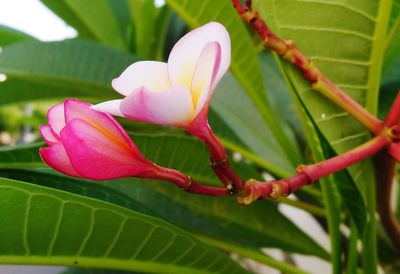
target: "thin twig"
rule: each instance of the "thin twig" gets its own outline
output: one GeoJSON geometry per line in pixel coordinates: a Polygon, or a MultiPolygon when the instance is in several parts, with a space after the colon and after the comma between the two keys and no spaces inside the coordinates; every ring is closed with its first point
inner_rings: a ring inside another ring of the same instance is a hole
{"type": "Polygon", "coordinates": [[[374,116],[337,86],[333,83],[323,74],[320,71],[291,40],[285,40],[276,35],[259,16],[257,11],[252,10],[251,5],[251,1],[246,1],[246,8],[242,5],[240,0],[231,0],[238,13],[244,21],[254,29],[262,40],[265,47],[270,49],[279,54],[282,58],[291,63],[296,67],[311,84],[312,89],[318,91],[340,107],[344,109],[371,132],[377,135],[385,128],[383,122],[374,116]]]}

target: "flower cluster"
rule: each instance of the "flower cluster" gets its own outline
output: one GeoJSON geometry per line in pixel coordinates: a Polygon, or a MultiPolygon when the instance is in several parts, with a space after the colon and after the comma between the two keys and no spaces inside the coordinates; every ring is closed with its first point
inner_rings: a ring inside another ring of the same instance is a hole
{"type": "MultiPolygon", "coordinates": [[[[231,51],[229,33],[220,23],[212,22],[190,32],[180,39],[171,51],[167,63],[148,61],[143,61],[132,64],[117,78],[112,81],[113,88],[125,97],[121,99],[104,102],[93,106],[87,103],[68,98],[64,103],[55,106],[48,111],[48,124],[39,128],[48,147],[40,149],[41,158],[51,167],[63,173],[71,176],[99,180],[104,180],[122,177],[134,177],[158,179],[171,182],[190,192],[209,195],[223,195],[237,193],[239,202],[246,204],[258,198],[275,198],[288,195],[294,191],[323,177],[336,172],[362,160],[384,149],[394,159],[400,162],[400,92],[385,121],[381,121],[364,110],[360,121],[368,120],[365,125],[377,136],[364,144],[338,156],[312,165],[298,167],[296,175],[289,178],[271,182],[260,182],[250,179],[243,183],[230,166],[225,149],[218,140],[209,126],[207,116],[211,97],[218,83],[229,68],[231,51]],[[179,127],[187,131],[205,143],[210,151],[211,167],[225,187],[212,187],[201,185],[179,171],[159,166],[144,157],[125,131],[111,115],[115,115],[134,120],[179,127]]],[[[342,103],[347,106],[346,110],[352,106],[362,109],[357,103],[346,97],[342,103]]]]}
{"type": "Polygon", "coordinates": [[[72,99],[68,99],[63,103],[55,106],[48,111],[48,125],[40,127],[41,134],[49,147],[39,149],[42,159],[51,167],[70,176],[101,180],[123,177],[136,177],[160,179],[170,181],[191,192],[212,195],[227,195],[227,188],[213,188],[199,185],[180,172],[158,166],[144,157],[125,131],[111,115],[121,116],[133,120],[180,127],[190,132],[201,139],[209,146],[214,163],[224,163],[222,168],[215,169],[224,183],[230,186],[229,179],[241,183],[226,163],[226,153],[223,147],[214,136],[208,124],[207,114],[211,97],[217,85],[229,67],[231,51],[229,34],[222,24],[211,22],[187,34],[179,40],[173,48],[166,63],[150,61],[143,61],[132,64],[117,78],[112,81],[112,87],[126,98],[109,101],[93,106],[87,103],[72,99]],[[224,170],[228,171],[226,176],[222,178],[224,170]]]}

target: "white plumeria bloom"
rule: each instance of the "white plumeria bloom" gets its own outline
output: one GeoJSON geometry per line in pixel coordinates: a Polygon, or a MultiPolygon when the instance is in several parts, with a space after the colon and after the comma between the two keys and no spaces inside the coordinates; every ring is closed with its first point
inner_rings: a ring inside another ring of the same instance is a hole
{"type": "Polygon", "coordinates": [[[167,63],[152,61],[140,61],[131,65],[117,78],[112,81],[112,87],[126,98],[104,102],[91,107],[94,109],[135,120],[143,121],[166,125],[173,125],[188,128],[197,117],[201,116],[206,117],[211,96],[217,84],[228,69],[230,64],[231,54],[230,36],[224,26],[215,22],[211,22],[188,33],[177,42],[170,53],[167,63]]]}

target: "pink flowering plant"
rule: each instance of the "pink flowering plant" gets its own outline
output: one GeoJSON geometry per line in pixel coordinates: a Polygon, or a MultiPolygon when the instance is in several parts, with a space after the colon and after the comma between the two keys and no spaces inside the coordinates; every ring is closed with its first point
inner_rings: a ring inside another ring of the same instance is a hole
{"type": "Polygon", "coordinates": [[[95,8],[88,2],[44,1],[46,5],[78,30],[78,39],[58,42],[40,42],[24,34],[0,26],[7,39],[0,38],[0,73],[6,78],[0,86],[6,102],[27,102],[48,114],[40,119],[39,132],[44,143],[20,144],[0,150],[0,213],[0,263],[58,265],[158,273],[264,273],[261,268],[265,265],[285,273],[316,273],[318,263],[325,261],[323,273],[378,273],[380,268],[393,273],[398,271],[400,249],[399,194],[396,188],[400,158],[400,100],[398,71],[400,62],[400,14],[394,1],[317,2],[309,1],[193,1],[167,0],[167,6],[157,7],[151,0],[104,3],[95,8]],[[282,206],[299,209],[310,214],[302,219],[294,213],[282,213],[282,206]],[[288,259],[277,259],[270,256],[270,248],[278,248],[288,259]],[[298,263],[298,253],[315,259],[311,264],[298,263]],[[325,233],[329,238],[329,247],[320,243],[325,233]],[[313,226],[322,231],[316,236],[309,232],[313,226]],[[241,258],[253,260],[256,264],[244,264],[241,258]],[[33,97],[52,102],[33,101],[33,97]],[[129,6],[131,14],[122,11],[129,6]]]}

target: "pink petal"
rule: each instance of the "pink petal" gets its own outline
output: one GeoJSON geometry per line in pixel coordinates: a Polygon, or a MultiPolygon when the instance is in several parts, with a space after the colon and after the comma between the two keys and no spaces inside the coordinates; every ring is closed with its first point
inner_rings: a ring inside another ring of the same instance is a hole
{"type": "Polygon", "coordinates": [[[99,130],[108,135],[110,139],[124,147],[128,150],[131,149],[135,150],[139,154],[140,154],[137,148],[125,131],[120,125],[113,117],[108,114],[97,111],[90,108],[91,105],[89,103],[83,102],[73,99],[68,99],[64,102],[65,108],[65,118],[67,123],[71,122],[73,119],[78,118],[84,120],[99,130]]]}
{"type": "Polygon", "coordinates": [[[214,85],[216,76],[219,68],[221,57],[221,50],[220,45],[216,42],[209,42],[204,47],[197,62],[193,76],[191,91],[193,102],[196,107],[196,115],[200,112],[206,104],[208,108],[208,102],[210,101],[212,93],[215,87],[214,85]]]}
{"type": "Polygon", "coordinates": [[[79,119],[72,119],[61,132],[61,140],[73,165],[78,172],[87,178],[99,180],[104,180],[137,175],[151,168],[152,164],[146,160],[142,160],[142,156],[138,157],[133,150],[128,150],[120,144],[109,138],[109,136],[86,121],[79,119]]]}
{"type": "Polygon", "coordinates": [[[66,124],[65,120],[64,111],[64,103],[61,103],[54,106],[48,110],[47,117],[48,123],[50,127],[51,127],[55,134],[59,135],[63,127],[64,129],[65,124],[66,124]]]}
{"type": "Polygon", "coordinates": [[[112,81],[112,85],[115,90],[121,94],[127,96],[133,91],[143,86],[151,90],[155,91],[159,91],[164,90],[171,86],[170,81],[168,76],[167,65],[166,63],[151,61],[140,61],[142,62],[137,62],[131,65],[117,78],[112,81]]]}
{"type": "Polygon", "coordinates": [[[143,87],[136,90],[123,100],[121,104],[121,112],[128,118],[141,121],[151,122],[159,124],[180,126],[184,127],[191,122],[194,117],[194,109],[191,96],[189,90],[183,86],[176,86],[161,92],[155,92],[143,87]]]}
{"type": "Polygon", "coordinates": [[[39,152],[44,162],[48,165],[54,169],[63,173],[70,176],[77,177],[83,177],[76,170],[72,165],[63,145],[61,142],[53,144],[49,147],[39,149],[39,152]]]}
{"type": "Polygon", "coordinates": [[[43,138],[48,145],[51,145],[58,142],[59,140],[59,136],[56,135],[50,126],[46,125],[40,125],[39,128],[39,130],[43,138]]]}
{"type": "Polygon", "coordinates": [[[119,100],[112,100],[108,101],[95,105],[91,106],[90,108],[94,110],[104,112],[114,116],[117,116],[124,117],[120,109],[120,105],[122,101],[122,99],[117,99],[119,100]]]}
{"type": "Polygon", "coordinates": [[[174,46],[169,56],[168,63],[168,72],[172,85],[176,85],[180,84],[189,87],[191,86],[192,77],[197,63],[203,49],[208,42],[218,42],[221,48],[221,57],[220,66],[214,83],[217,84],[227,70],[230,64],[231,54],[231,49],[229,33],[227,31],[224,26],[216,22],[211,22],[190,32],[181,38],[174,46]]]}

